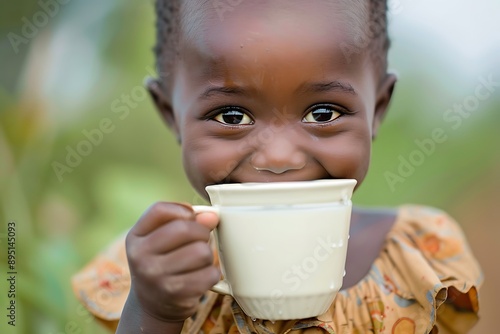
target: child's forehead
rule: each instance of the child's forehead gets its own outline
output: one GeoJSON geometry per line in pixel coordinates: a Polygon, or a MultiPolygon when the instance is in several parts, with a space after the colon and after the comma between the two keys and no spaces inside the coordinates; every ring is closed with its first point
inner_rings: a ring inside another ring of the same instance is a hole
{"type": "MultiPolygon", "coordinates": [[[[285,35],[300,31],[304,32],[318,30],[327,33],[341,33],[347,41],[354,43],[356,39],[365,36],[369,18],[368,5],[367,0],[311,0],[307,1],[290,0],[248,1],[185,1],[181,16],[183,37],[190,39],[208,35],[216,36],[223,33],[239,34],[243,36],[247,33],[252,33],[270,34],[279,30],[285,35]]],[[[297,38],[297,44],[301,39],[297,38]]]]}
{"type": "Polygon", "coordinates": [[[367,15],[366,9],[353,12],[353,3],[364,4],[365,0],[341,1],[309,0],[306,7],[303,1],[244,1],[221,18],[213,1],[186,1],[186,5],[182,9],[182,34],[179,45],[179,62],[175,69],[174,77],[185,79],[177,81],[177,85],[186,85],[188,80],[190,86],[197,82],[226,83],[230,82],[237,86],[270,92],[274,82],[280,82],[280,88],[287,83],[291,91],[308,82],[331,82],[343,77],[355,77],[352,86],[359,86],[361,77],[376,77],[377,69],[365,47],[356,52],[345,54],[343,47],[355,46],[359,31],[366,24],[362,18],[367,15]]]}

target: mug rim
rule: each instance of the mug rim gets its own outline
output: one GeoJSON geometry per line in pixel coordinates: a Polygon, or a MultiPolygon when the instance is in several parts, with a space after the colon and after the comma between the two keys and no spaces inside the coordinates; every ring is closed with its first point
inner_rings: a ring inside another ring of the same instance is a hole
{"type": "Polygon", "coordinates": [[[303,190],[312,188],[319,189],[333,185],[338,186],[354,186],[357,184],[357,180],[353,179],[318,179],[320,180],[298,181],[270,182],[252,182],[236,183],[218,184],[206,186],[204,190],[215,190],[222,191],[226,190],[231,192],[238,191],[243,191],[254,190],[261,191],[270,190],[274,191],[287,190],[303,190]]]}

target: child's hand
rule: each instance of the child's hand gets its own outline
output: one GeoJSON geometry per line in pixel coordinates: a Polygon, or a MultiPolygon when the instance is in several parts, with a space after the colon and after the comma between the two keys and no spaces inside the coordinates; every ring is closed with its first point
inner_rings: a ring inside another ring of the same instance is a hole
{"type": "Polygon", "coordinates": [[[182,322],[196,312],[200,297],[220,279],[220,270],[213,265],[213,253],[208,243],[211,229],[215,228],[218,222],[217,216],[212,213],[203,213],[195,215],[190,207],[179,204],[159,202],[150,207],[143,215],[127,235],[126,242],[127,256],[130,268],[132,284],[128,303],[132,297],[142,311],[152,317],[165,322],[182,322]]]}

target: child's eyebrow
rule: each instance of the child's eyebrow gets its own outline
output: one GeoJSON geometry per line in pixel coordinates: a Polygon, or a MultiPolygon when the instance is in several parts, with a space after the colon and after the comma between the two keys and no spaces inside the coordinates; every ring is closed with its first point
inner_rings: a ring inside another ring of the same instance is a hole
{"type": "Polygon", "coordinates": [[[216,86],[215,86],[210,86],[212,87],[208,87],[200,96],[200,99],[207,99],[214,95],[219,95],[217,94],[226,95],[243,95],[246,93],[245,90],[239,87],[216,86]]]}
{"type": "Polygon", "coordinates": [[[317,93],[333,91],[348,93],[353,95],[357,95],[357,93],[351,84],[335,80],[334,81],[320,82],[311,82],[305,83],[300,86],[297,91],[299,93],[308,93],[312,92],[317,93]]]}
{"type": "MultiPolygon", "coordinates": [[[[302,84],[297,90],[297,93],[317,93],[333,91],[341,92],[350,94],[357,95],[355,90],[351,84],[335,80],[334,81],[322,82],[311,82],[302,84]]],[[[199,99],[207,99],[215,95],[245,95],[249,93],[246,90],[240,87],[216,86],[210,86],[200,95],[199,99]]]]}

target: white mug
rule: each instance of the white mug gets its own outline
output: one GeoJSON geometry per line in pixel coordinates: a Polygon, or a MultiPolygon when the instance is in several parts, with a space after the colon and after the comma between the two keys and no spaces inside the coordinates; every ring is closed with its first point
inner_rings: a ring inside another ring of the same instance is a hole
{"type": "Polygon", "coordinates": [[[215,233],[220,258],[221,268],[224,278],[211,289],[216,292],[232,296],[247,315],[253,318],[273,320],[301,319],[321,315],[327,311],[341,287],[344,274],[350,219],[352,208],[351,196],[357,180],[341,179],[292,182],[250,183],[214,185],[206,187],[212,206],[194,206],[195,212],[212,211],[219,215],[220,221],[215,233]]]}

